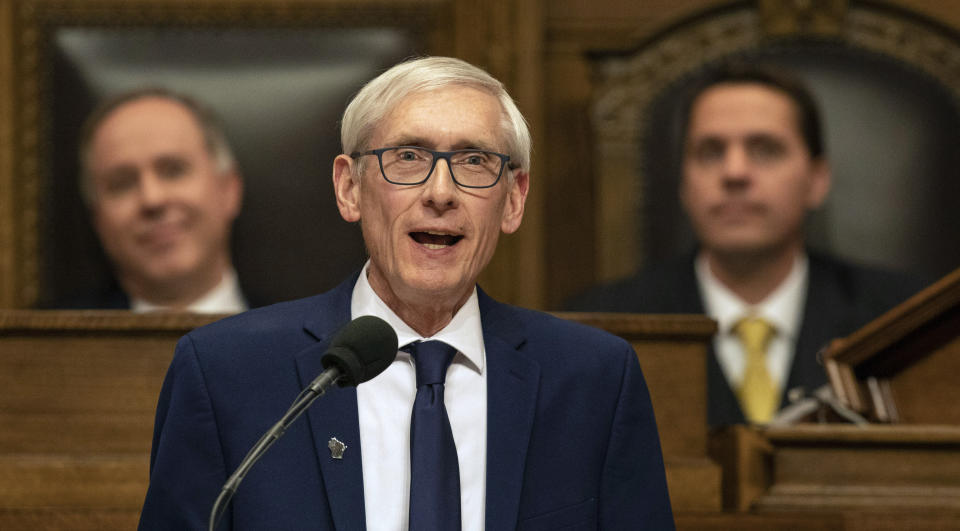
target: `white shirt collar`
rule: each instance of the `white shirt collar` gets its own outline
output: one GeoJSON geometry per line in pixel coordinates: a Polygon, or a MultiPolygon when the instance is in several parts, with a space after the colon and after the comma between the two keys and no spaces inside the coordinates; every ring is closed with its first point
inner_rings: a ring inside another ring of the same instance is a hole
{"type": "MultiPolygon", "coordinates": [[[[220,282],[211,290],[186,307],[185,311],[196,313],[236,313],[244,311],[249,308],[241,292],[236,272],[231,267],[223,276],[220,282]]],[[[163,305],[157,305],[141,299],[131,297],[131,310],[135,313],[144,313],[167,310],[163,305]]]]}
{"type": "Polygon", "coordinates": [[[718,322],[720,334],[727,334],[738,321],[748,315],[761,317],[773,325],[778,334],[791,340],[796,339],[800,328],[808,280],[809,260],[805,253],[800,253],[795,259],[789,274],[773,292],[757,304],[750,304],[743,300],[718,280],[711,271],[706,255],[700,253],[695,262],[695,271],[707,314],[718,322]]]}
{"type": "Polygon", "coordinates": [[[484,346],[477,291],[475,287],[467,300],[454,316],[450,323],[432,337],[423,338],[392,311],[373,289],[367,278],[370,263],[368,259],[361,272],[353,291],[351,302],[351,319],[364,315],[373,315],[384,319],[396,331],[398,338],[398,345],[402,346],[417,340],[439,340],[452,346],[466,358],[475,371],[482,374],[484,366],[484,346]]]}

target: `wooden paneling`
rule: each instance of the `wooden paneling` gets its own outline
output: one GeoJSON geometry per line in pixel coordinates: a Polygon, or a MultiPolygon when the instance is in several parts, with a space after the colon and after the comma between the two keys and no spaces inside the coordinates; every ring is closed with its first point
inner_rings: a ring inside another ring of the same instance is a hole
{"type": "Polygon", "coordinates": [[[135,315],[124,312],[19,312],[0,309],[0,427],[0,529],[133,529],[146,492],[153,422],[159,390],[177,339],[194,327],[210,322],[216,317],[172,314],[135,315]]]}
{"type": "Polygon", "coordinates": [[[13,37],[16,33],[14,25],[13,8],[13,0],[0,0],[0,307],[10,307],[15,305],[15,290],[17,278],[16,258],[17,254],[14,248],[18,217],[17,212],[14,207],[16,203],[14,194],[15,172],[14,160],[16,136],[15,132],[14,103],[12,97],[15,83],[13,51],[13,37]]]}
{"type": "Polygon", "coordinates": [[[111,456],[101,455],[87,457],[34,455],[0,456],[0,511],[11,509],[19,510],[58,507],[70,510],[85,509],[111,509],[124,508],[135,509],[142,505],[146,489],[149,457],[148,453],[111,456]]]}
{"type": "Polygon", "coordinates": [[[769,429],[765,435],[773,447],[771,468],[773,472],[771,488],[757,499],[755,508],[759,511],[866,511],[878,508],[904,514],[935,514],[960,520],[960,426],[872,426],[868,429],[844,425],[801,425],[793,428],[769,429]]]}
{"type": "Polygon", "coordinates": [[[501,235],[494,257],[480,278],[480,283],[486,291],[497,299],[529,307],[542,308],[549,288],[546,282],[543,246],[546,214],[543,205],[550,192],[542,167],[542,120],[544,93],[542,78],[541,52],[543,27],[542,0],[459,0],[454,2],[455,18],[456,55],[484,67],[505,85],[527,120],[533,137],[530,186],[521,227],[514,235],[501,235]]]}
{"type": "Polygon", "coordinates": [[[78,531],[130,530],[136,529],[139,519],[139,509],[117,510],[92,510],[48,509],[31,509],[0,511],[0,529],[13,530],[78,531]]]}
{"type": "Polygon", "coordinates": [[[928,514],[912,515],[897,514],[875,508],[868,511],[852,512],[798,512],[782,514],[700,514],[690,513],[676,515],[676,522],[678,531],[850,531],[955,531],[958,527],[958,521],[953,516],[928,514]]]}
{"type": "Polygon", "coordinates": [[[677,514],[678,529],[734,529],[802,529],[883,530],[957,529],[960,525],[960,472],[960,429],[956,426],[860,426],[836,424],[801,424],[784,428],[761,428],[734,426],[712,437],[713,454],[724,466],[724,515],[677,514]],[[726,447],[718,448],[717,442],[723,442],[726,447]]]}
{"type": "Polygon", "coordinates": [[[594,171],[592,142],[589,113],[589,103],[592,89],[589,69],[577,47],[565,49],[550,49],[545,58],[544,80],[549,89],[545,93],[544,129],[539,133],[546,155],[539,158],[541,168],[536,172],[539,186],[548,189],[549,198],[543,207],[548,221],[544,235],[545,252],[550,265],[543,273],[548,287],[544,303],[550,308],[561,308],[566,298],[593,285],[595,280],[592,274],[584,274],[594,270],[597,243],[593,237],[595,225],[593,204],[605,209],[609,206],[595,201],[593,185],[594,171]]]}

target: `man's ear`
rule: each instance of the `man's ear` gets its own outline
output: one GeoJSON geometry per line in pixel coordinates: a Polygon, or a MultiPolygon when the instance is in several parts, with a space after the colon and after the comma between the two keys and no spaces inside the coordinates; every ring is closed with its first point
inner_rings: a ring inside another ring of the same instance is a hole
{"type": "Polygon", "coordinates": [[[356,160],[344,154],[336,156],[333,165],[333,182],[338,208],[342,218],[349,222],[355,222],[360,220],[360,176],[355,176],[354,167],[356,160]]]}
{"type": "Polygon", "coordinates": [[[806,205],[809,210],[813,210],[821,206],[826,199],[831,187],[832,180],[831,169],[828,161],[824,158],[820,158],[813,161],[810,175],[811,181],[806,200],[806,205]]]}
{"type": "Polygon", "coordinates": [[[509,234],[518,230],[520,226],[524,212],[525,204],[529,189],[529,172],[518,170],[515,172],[507,194],[501,226],[502,232],[509,234]]]}

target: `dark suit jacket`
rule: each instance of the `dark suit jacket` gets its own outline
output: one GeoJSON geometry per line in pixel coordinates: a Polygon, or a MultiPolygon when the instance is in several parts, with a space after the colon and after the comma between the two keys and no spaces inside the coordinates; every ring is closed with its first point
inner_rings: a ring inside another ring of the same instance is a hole
{"type": "MultiPolygon", "coordinates": [[[[488,431],[486,501],[486,529],[673,529],[673,523],[652,407],[635,353],[626,342],[607,333],[540,313],[498,303],[481,293],[480,304],[488,374],[488,431]]],[[[223,483],[258,438],[281,417],[298,393],[322,370],[320,358],[335,331],[349,320],[353,278],[326,294],[250,311],[191,332],[180,341],[159,398],[151,462],[151,480],[140,522],[140,529],[206,529],[209,511],[223,483]]],[[[356,388],[335,388],[320,399],[252,469],[240,487],[224,520],[223,529],[365,529],[364,504],[356,388]],[[333,436],[348,445],[342,460],[332,459],[327,444],[333,436]]]]}
{"type": "MultiPolygon", "coordinates": [[[[846,336],[924,287],[925,282],[903,275],[852,265],[824,255],[810,252],[809,257],[809,275],[807,295],[794,358],[785,389],[803,388],[809,392],[826,383],[826,374],[817,357],[818,352],[834,338],[846,336]]],[[[630,278],[591,290],[566,303],[569,310],[645,313],[705,313],[694,269],[695,253],[677,260],[653,266],[630,278]]],[[[707,370],[708,423],[712,426],[743,423],[745,419],[733,389],[729,386],[711,347],[707,370]]]]}

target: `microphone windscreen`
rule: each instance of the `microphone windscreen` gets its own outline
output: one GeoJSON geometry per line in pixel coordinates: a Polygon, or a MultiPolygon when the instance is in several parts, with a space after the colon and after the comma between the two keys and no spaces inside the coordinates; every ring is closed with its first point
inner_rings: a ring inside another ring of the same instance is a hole
{"type": "Polygon", "coordinates": [[[338,382],[338,386],[355,386],[373,378],[386,369],[396,357],[398,349],[398,339],[392,327],[379,317],[367,315],[353,320],[343,327],[334,338],[321,361],[325,369],[335,365],[341,370],[341,376],[338,382]]]}

